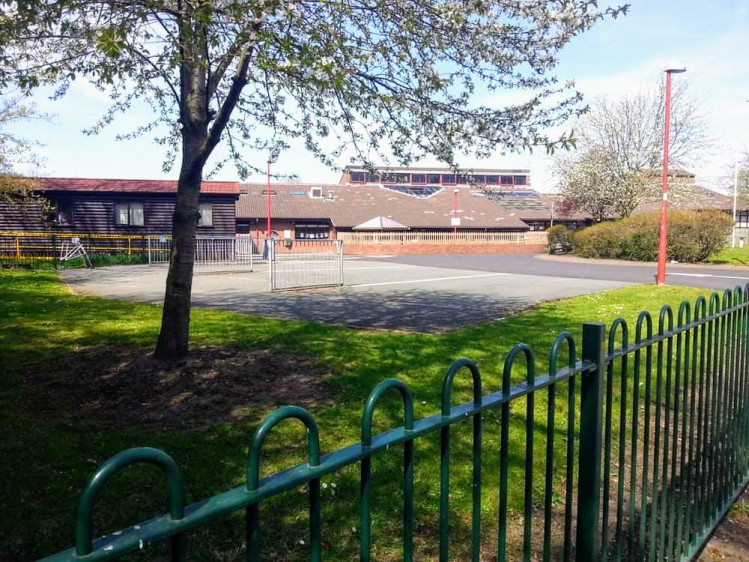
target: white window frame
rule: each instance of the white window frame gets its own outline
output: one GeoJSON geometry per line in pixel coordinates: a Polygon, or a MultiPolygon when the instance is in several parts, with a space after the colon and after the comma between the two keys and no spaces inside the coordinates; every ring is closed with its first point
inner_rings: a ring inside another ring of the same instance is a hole
{"type": "Polygon", "coordinates": [[[127,201],[122,202],[116,202],[114,205],[114,221],[116,226],[131,226],[140,227],[145,226],[145,211],[143,202],[127,201]],[[127,220],[122,222],[121,211],[127,209],[127,220]],[[140,222],[134,222],[135,213],[138,209],[140,212],[140,222]]]}
{"type": "Polygon", "coordinates": [[[199,203],[199,208],[198,227],[205,227],[203,228],[213,227],[213,203],[199,203]],[[207,215],[209,219],[206,223],[205,219],[207,215]]]}

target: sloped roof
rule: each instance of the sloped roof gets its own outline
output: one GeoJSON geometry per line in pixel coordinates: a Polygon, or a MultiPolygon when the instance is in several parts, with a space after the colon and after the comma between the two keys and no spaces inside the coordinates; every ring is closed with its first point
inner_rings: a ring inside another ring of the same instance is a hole
{"type": "MultiPolygon", "coordinates": [[[[39,178],[35,180],[40,191],[71,192],[95,192],[118,193],[177,193],[177,182],[169,180],[108,179],[92,178],[39,178]]],[[[204,181],[201,185],[201,193],[208,194],[239,195],[239,182],[204,181]]]]}
{"type": "Polygon", "coordinates": [[[561,197],[557,195],[542,194],[528,188],[523,188],[522,192],[530,192],[532,195],[522,196],[515,195],[518,189],[510,190],[496,189],[484,194],[487,198],[499,205],[509,213],[521,220],[550,220],[553,214],[553,219],[566,220],[591,220],[593,216],[583,211],[571,211],[563,212],[561,208],[561,197]]]}
{"type": "MultiPolygon", "coordinates": [[[[733,202],[732,197],[707,188],[692,184],[674,183],[669,186],[669,208],[692,210],[732,210],[733,202]]],[[[661,206],[661,199],[659,197],[638,206],[633,213],[634,215],[660,211],[661,206]]],[[[739,201],[739,208],[747,208],[746,201],[739,201]]]]}
{"type": "MultiPolygon", "coordinates": [[[[272,217],[282,219],[328,219],[338,228],[352,228],[379,215],[411,228],[451,228],[450,219],[453,215],[454,199],[453,189],[443,189],[428,198],[413,197],[378,185],[271,184],[272,217]],[[311,187],[322,187],[323,198],[310,198],[309,194],[311,187]]],[[[458,215],[462,220],[462,228],[527,229],[527,225],[507,212],[500,206],[482,197],[472,197],[464,187],[458,194],[458,215]]],[[[266,184],[242,184],[236,212],[237,219],[265,218],[266,184]]]]}

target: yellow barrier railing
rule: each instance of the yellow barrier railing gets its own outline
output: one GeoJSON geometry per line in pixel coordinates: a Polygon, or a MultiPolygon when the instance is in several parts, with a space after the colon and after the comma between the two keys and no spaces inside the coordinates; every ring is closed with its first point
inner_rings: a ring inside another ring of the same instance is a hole
{"type": "MultiPolygon", "coordinates": [[[[39,238],[66,238],[97,239],[104,240],[108,239],[121,240],[149,240],[147,239],[156,240],[165,235],[151,234],[113,234],[66,232],[44,231],[0,231],[0,237],[39,238]]],[[[170,234],[167,238],[171,238],[170,234]]]]}
{"type": "MultiPolygon", "coordinates": [[[[0,258],[4,263],[11,262],[50,261],[58,258],[63,244],[74,238],[80,239],[88,253],[125,254],[129,256],[146,254],[152,242],[170,240],[172,236],[148,234],[108,234],[94,233],[39,231],[0,231],[0,258]]],[[[152,251],[159,252],[159,248],[152,248],[152,251]]]]}

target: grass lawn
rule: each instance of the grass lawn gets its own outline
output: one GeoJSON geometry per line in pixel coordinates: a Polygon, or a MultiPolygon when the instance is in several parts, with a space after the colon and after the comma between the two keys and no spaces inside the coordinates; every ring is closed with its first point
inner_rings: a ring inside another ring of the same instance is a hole
{"type": "MultiPolygon", "coordinates": [[[[322,453],[359,440],[362,403],[376,383],[391,376],[405,381],[413,391],[417,419],[438,411],[442,377],[453,359],[469,356],[482,368],[484,393],[499,390],[503,358],[514,344],[522,340],[536,351],[538,373],[546,373],[548,348],[559,331],[571,330],[579,344],[583,321],[610,322],[619,315],[633,322],[640,309],[657,313],[662,303],[678,304],[708,291],[673,287],[638,286],[545,304],[505,321],[474,326],[441,335],[365,332],[296,321],[266,319],[210,310],[193,310],[191,332],[195,358],[175,368],[154,365],[147,357],[160,325],[160,307],[72,295],[53,272],[28,272],[0,270],[0,422],[4,430],[0,439],[0,560],[22,560],[47,555],[72,545],[76,497],[97,465],[123,449],[134,446],[155,446],[171,454],[182,470],[190,503],[244,483],[247,444],[257,423],[277,406],[294,401],[310,410],[320,425],[322,453]]],[[[100,496],[95,513],[96,536],[163,512],[165,487],[152,468],[133,468],[114,478],[100,496]]],[[[328,559],[351,559],[358,551],[358,467],[351,467],[323,479],[323,538],[328,559]]],[[[400,451],[388,451],[373,460],[373,559],[397,558],[400,541],[400,451]]],[[[294,490],[261,506],[266,559],[304,559],[307,521],[304,490],[294,490]]],[[[417,559],[435,558],[439,487],[439,442],[437,434],[416,441],[415,502],[417,559]]],[[[456,558],[464,558],[470,537],[470,422],[453,429],[451,488],[451,547],[456,558]]],[[[241,513],[190,534],[193,560],[234,560],[243,557],[244,519],[241,513]]],[[[485,415],[483,519],[488,552],[496,532],[497,491],[499,412],[485,415]]],[[[266,441],[263,474],[304,461],[306,440],[299,424],[285,422],[266,441]]],[[[524,400],[513,406],[510,452],[511,511],[516,514],[522,506],[524,400]]],[[[402,414],[398,398],[385,398],[375,417],[377,431],[401,424],[402,414]]],[[[543,437],[535,442],[535,502],[543,499],[543,437]]],[[[468,376],[456,380],[453,403],[470,399],[468,376]]],[[[564,412],[559,402],[556,450],[564,458],[564,412]]],[[[543,436],[546,409],[545,392],[536,397],[537,424],[543,436]]],[[[554,489],[563,490],[563,470],[559,470],[554,489]]],[[[523,374],[520,368],[513,378],[519,383],[523,374]]]]}
{"type": "Polygon", "coordinates": [[[744,266],[749,266],[749,247],[741,248],[734,248],[726,247],[719,252],[711,256],[708,261],[715,264],[722,264],[744,266]]]}

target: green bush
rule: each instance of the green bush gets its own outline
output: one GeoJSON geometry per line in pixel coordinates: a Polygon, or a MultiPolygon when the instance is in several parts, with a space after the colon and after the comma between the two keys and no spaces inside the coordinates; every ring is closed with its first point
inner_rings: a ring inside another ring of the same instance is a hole
{"type": "MultiPolygon", "coordinates": [[[[574,234],[572,240],[574,251],[582,257],[623,259],[637,261],[656,261],[658,252],[659,226],[660,217],[659,213],[651,213],[596,225],[574,234]]],[[[727,214],[719,211],[670,211],[668,222],[668,259],[686,263],[701,262],[723,247],[732,225],[732,220],[727,214]]]]}
{"type": "Polygon", "coordinates": [[[547,230],[548,248],[549,253],[564,253],[572,251],[572,231],[563,225],[555,225],[547,230]]]}

